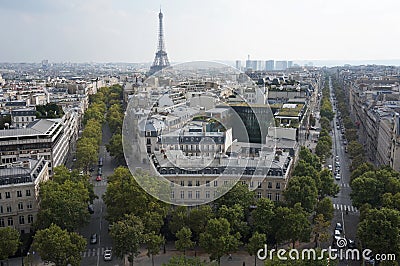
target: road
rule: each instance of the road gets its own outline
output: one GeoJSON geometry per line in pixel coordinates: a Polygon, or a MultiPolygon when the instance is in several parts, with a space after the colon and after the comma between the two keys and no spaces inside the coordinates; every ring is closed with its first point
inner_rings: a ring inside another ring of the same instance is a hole
{"type": "Polygon", "coordinates": [[[82,260],[81,265],[89,266],[96,265],[96,266],[103,265],[123,265],[122,261],[113,256],[113,260],[110,262],[103,261],[103,254],[104,250],[112,248],[112,240],[109,235],[108,230],[108,223],[105,219],[106,213],[106,207],[102,199],[102,197],[106,190],[107,182],[107,177],[112,174],[115,167],[110,156],[105,147],[111,137],[111,133],[107,123],[102,127],[102,144],[100,147],[100,156],[103,157],[103,165],[102,170],[103,172],[102,181],[95,181],[98,167],[97,165],[91,177],[91,181],[94,185],[94,191],[98,198],[93,202],[94,210],[94,214],[92,214],[89,225],[81,229],[80,233],[88,240],[88,243],[86,251],[82,253],[82,260]],[[89,244],[90,234],[97,233],[98,237],[98,241],[97,244],[89,244]]]}
{"type": "MultiPolygon", "coordinates": [[[[338,129],[337,125],[341,126],[340,122],[337,115],[337,108],[333,106],[335,114],[333,121],[333,134],[332,132],[333,148],[332,157],[327,160],[327,164],[332,164],[334,172],[336,168],[335,163],[336,157],[337,155],[340,166],[340,173],[341,177],[339,181],[335,179],[335,183],[339,184],[340,190],[337,196],[331,199],[335,210],[333,221],[332,233],[337,222],[343,223],[343,230],[342,237],[349,239],[356,240],[357,225],[359,221],[359,211],[353,205],[350,197],[351,189],[349,184],[350,182],[350,169],[349,171],[350,161],[348,155],[345,151],[344,139],[342,138],[341,129],[338,129]]],[[[329,83],[330,91],[330,100],[334,106],[334,92],[330,79],[329,83]]],[[[343,261],[338,265],[360,265],[360,262],[353,262],[351,263],[343,261]]]]}

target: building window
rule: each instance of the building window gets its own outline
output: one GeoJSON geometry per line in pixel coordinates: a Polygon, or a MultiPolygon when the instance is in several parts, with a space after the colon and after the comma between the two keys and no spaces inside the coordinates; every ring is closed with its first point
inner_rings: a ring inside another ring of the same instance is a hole
{"type": "Polygon", "coordinates": [[[174,187],[174,183],[173,179],[170,183],[170,186],[173,187],[174,187]]]}
{"type": "Polygon", "coordinates": [[[205,194],[207,199],[211,198],[210,197],[210,191],[206,191],[205,194]]]}
{"type": "Polygon", "coordinates": [[[8,219],[8,226],[13,226],[13,219],[14,218],[10,217],[8,219]]]}
{"type": "Polygon", "coordinates": [[[24,224],[25,223],[24,218],[24,216],[19,216],[19,224],[24,224]]]}
{"type": "Polygon", "coordinates": [[[192,185],[192,181],[190,179],[188,182],[188,186],[191,187],[192,185]]]}
{"type": "Polygon", "coordinates": [[[32,202],[28,202],[27,205],[27,209],[32,209],[32,202]]]}
{"type": "Polygon", "coordinates": [[[196,180],[196,186],[200,186],[200,181],[198,180],[196,180]]]}
{"type": "Polygon", "coordinates": [[[252,180],[250,183],[250,188],[253,188],[254,186],[254,182],[252,180]]]}
{"type": "Polygon", "coordinates": [[[184,180],[181,180],[180,183],[181,186],[186,186],[184,184],[184,180]]]}
{"type": "Polygon", "coordinates": [[[33,223],[33,216],[34,215],[30,214],[28,216],[28,223],[31,224],[33,223]]]}
{"type": "Polygon", "coordinates": [[[257,188],[262,188],[262,183],[263,182],[259,181],[258,182],[257,188]]]}
{"type": "Polygon", "coordinates": [[[31,196],[31,190],[26,190],[26,196],[31,196]]]}
{"type": "Polygon", "coordinates": [[[2,199],[1,192],[0,194],[0,199],[2,199]]]}
{"type": "Polygon", "coordinates": [[[201,198],[200,197],[200,191],[197,190],[195,193],[196,200],[197,199],[201,198]]]}
{"type": "Polygon", "coordinates": [[[277,193],[275,195],[275,201],[280,201],[280,195],[281,194],[277,193]]]}
{"type": "Polygon", "coordinates": [[[147,138],[147,144],[150,145],[151,145],[151,139],[149,138],[147,138]]]}
{"type": "Polygon", "coordinates": [[[11,196],[10,192],[5,192],[5,195],[6,199],[11,198],[11,196]]]}
{"type": "Polygon", "coordinates": [[[218,185],[218,181],[216,180],[214,180],[214,187],[217,187],[218,185]]]}
{"type": "Polygon", "coordinates": [[[210,185],[210,181],[208,179],[206,182],[206,187],[209,187],[210,185]]]}
{"type": "Polygon", "coordinates": [[[259,200],[262,196],[262,193],[261,192],[257,192],[257,197],[259,200]]]}
{"type": "Polygon", "coordinates": [[[246,185],[246,181],[241,181],[242,185],[246,185]]]}
{"type": "Polygon", "coordinates": [[[280,183],[278,181],[276,184],[276,189],[280,189],[280,183]]]}
{"type": "Polygon", "coordinates": [[[0,205],[0,213],[3,213],[3,207],[4,206],[0,205]]]}
{"type": "Polygon", "coordinates": [[[0,218],[0,227],[5,227],[4,218],[0,218]]]}
{"type": "Polygon", "coordinates": [[[267,194],[267,198],[270,200],[272,200],[272,193],[268,192],[267,194]]]}
{"type": "Polygon", "coordinates": [[[23,204],[24,203],[20,202],[18,204],[18,210],[23,210],[23,204]]]}
{"type": "Polygon", "coordinates": [[[17,197],[22,197],[22,191],[17,191],[17,197]]]}
{"type": "Polygon", "coordinates": [[[171,199],[174,199],[174,191],[171,191],[171,195],[170,193],[171,196],[171,199]]]}
{"type": "Polygon", "coordinates": [[[271,189],[272,187],[272,182],[268,182],[268,188],[271,189]]]}
{"type": "Polygon", "coordinates": [[[180,198],[183,199],[184,199],[184,191],[181,191],[180,194],[180,198]]]}
{"type": "Polygon", "coordinates": [[[10,205],[8,205],[7,208],[7,212],[10,213],[12,212],[12,209],[10,205]]]}
{"type": "Polygon", "coordinates": [[[227,184],[228,186],[228,181],[226,180],[225,179],[223,183],[225,187],[227,184]]]}
{"type": "Polygon", "coordinates": [[[188,198],[191,199],[192,199],[192,191],[188,191],[188,198]]]}

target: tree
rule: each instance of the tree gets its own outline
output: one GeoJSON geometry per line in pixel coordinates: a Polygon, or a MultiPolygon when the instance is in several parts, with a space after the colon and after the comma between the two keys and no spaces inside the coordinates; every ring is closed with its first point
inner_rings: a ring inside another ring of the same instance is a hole
{"type": "Polygon", "coordinates": [[[246,249],[250,256],[254,256],[254,265],[256,266],[257,264],[257,256],[256,256],[259,249],[263,247],[266,242],[266,235],[261,233],[255,232],[249,240],[248,244],[246,245],[246,249]]]}
{"type": "Polygon", "coordinates": [[[334,178],[333,180],[332,172],[328,169],[323,169],[319,174],[319,178],[320,182],[318,186],[319,196],[321,198],[328,196],[334,196],[338,193],[340,189],[338,185],[334,183],[334,178]]]}
{"type": "Polygon", "coordinates": [[[394,209],[398,209],[396,210],[400,211],[400,192],[399,192],[395,194],[389,193],[385,193],[382,198],[383,206],[384,207],[394,209]]]}
{"type": "Polygon", "coordinates": [[[249,232],[249,228],[245,219],[245,214],[243,208],[240,204],[236,204],[229,208],[228,207],[224,205],[220,207],[218,211],[218,215],[220,218],[224,218],[228,220],[230,224],[232,233],[240,233],[240,235],[245,239],[249,232]]]}
{"type": "Polygon", "coordinates": [[[144,238],[145,238],[145,243],[147,247],[147,256],[150,257],[151,255],[152,265],[154,266],[154,256],[158,254],[159,254],[160,248],[160,247],[165,241],[163,237],[153,232],[146,234],[144,238]]]}
{"type": "Polygon", "coordinates": [[[85,251],[86,245],[86,241],[83,237],[78,234],[74,232],[69,232],[66,230],[62,230],[58,225],[53,224],[48,228],[37,231],[34,237],[33,244],[33,249],[38,252],[42,260],[52,262],[57,266],[67,266],[68,264],[75,265],[80,265],[81,259],[81,252],[85,251]]]}
{"type": "Polygon", "coordinates": [[[372,209],[368,210],[363,220],[358,224],[357,235],[361,241],[364,248],[371,249],[376,254],[396,254],[396,257],[400,256],[400,212],[393,209],[381,208],[383,209],[372,209]]]}
{"type": "Polygon", "coordinates": [[[176,249],[184,253],[184,256],[186,256],[186,250],[189,249],[193,248],[195,244],[191,239],[192,235],[192,233],[190,229],[186,227],[181,228],[176,234],[177,241],[176,239],[175,244],[176,249]]]}
{"type": "Polygon", "coordinates": [[[163,263],[163,266],[205,266],[206,264],[202,262],[201,261],[199,257],[191,258],[186,258],[183,256],[173,256],[169,259],[168,263],[163,263]]]}
{"type": "Polygon", "coordinates": [[[313,178],[317,185],[318,182],[319,184],[319,177],[318,172],[314,166],[307,162],[301,159],[302,160],[299,160],[294,169],[293,172],[292,176],[309,176],[313,178]]]}
{"type": "Polygon", "coordinates": [[[359,142],[355,141],[350,141],[347,147],[350,158],[354,158],[359,155],[364,154],[364,150],[362,145],[359,142]]]}
{"type": "Polygon", "coordinates": [[[90,215],[87,208],[87,205],[90,199],[88,190],[82,182],[73,182],[68,180],[61,184],[50,180],[42,184],[39,195],[40,199],[40,209],[38,213],[37,224],[38,228],[43,229],[50,226],[53,223],[64,229],[71,231],[81,227],[89,222],[90,215]]]}
{"type": "Polygon", "coordinates": [[[295,246],[295,241],[310,241],[311,227],[310,223],[308,219],[308,215],[302,208],[300,203],[296,203],[293,208],[285,207],[280,206],[276,208],[275,214],[273,222],[273,230],[276,235],[277,243],[290,240],[292,243],[294,249],[295,246]]]}
{"type": "Polygon", "coordinates": [[[133,259],[139,254],[140,245],[143,240],[143,232],[144,228],[142,223],[139,218],[131,214],[129,215],[126,214],[123,220],[114,223],[110,231],[110,234],[114,242],[114,246],[113,251],[116,256],[122,259],[127,254],[129,262],[133,263],[133,259]]]}
{"type": "Polygon", "coordinates": [[[307,176],[299,176],[301,177],[296,176],[291,178],[288,183],[287,188],[284,192],[285,199],[289,206],[295,206],[296,203],[301,203],[301,205],[306,211],[311,212],[314,210],[315,205],[317,201],[317,188],[315,182],[311,177],[307,176]]]}
{"type": "Polygon", "coordinates": [[[275,207],[274,203],[270,200],[266,198],[260,198],[256,203],[256,208],[252,211],[253,225],[255,231],[268,235],[272,233],[272,224],[273,218],[275,214],[275,207]]]}
{"type": "Polygon", "coordinates": [[[321,117],[320,120],[321,128],[329,132],[331,129],[330,121],[329,119],[325,117],[321,117]]]}
{"type": "Polygon", "coordinates": [[[80,138],[77,142],[77,155],[78,165],[88,171],[88,170],[92,164],[96,162],[98,158],[98,140],[93,138],[80,138]]]}
{"type": "Polygon", "coordinates": [[[351,181],[360,176],[366,172],[373,171],[375,170],[375,168],[371,163],[365,162],[359,166],[351,172],[350,179],[351,181]]]}
{"type": "Polygon", "coordinates": [[[111,156],[113,156],[117,164],[121,165],[125,165],[125,159],[123,151],[122,139],[122,135],[119,133],[115,133],[111,138],[108,144],[106,144],[107,151],[109,152],[111,156]]]}
{"type": "Polygon", "coordinates": [[[254,205],[254,192],[249,190],[248,186],[244,184],[240,183],[237,183],[231,190],[221,197],[215,201],[216,205],[219,206],[226,205],[227,207],[231,207],[236,204],[240,204],[243,208],[247,213],[247,211],[251,205],[254,205]]]}
{"type": "Polygon", "coordinates": [[[319,140],[317,143],[315,151],[316,154],[321,157],[330,155],[331,151],[331,143],[328,142],[323,140],[319,140]]]}
{"type": "Polygon", "coordinates": [[[317,203],[316,211],[316,215],[317,215],[321,214],[323,217],[325,221],[331,221],[333,218],[334,214],[334,210],[332,202],[330,198],[326,197],[317,203]]]}
{"type": "Polygon", "coordinates": [[[208,221],[214,217],[213,211],[209,205],[203,205],[198,208],[193,209],[189,212],[188,217],[188,227],[192,230],[193,234],[193,239],[198,242],[199,240],[200,233],[204,232],[205,229],[208,221]]]}
{"type": "Polygon", "coordinates": [[[114,171],[113,175],[109,176],[107,189],[102,198],[107,206],[107,220],[111,222],[123,219],[125,214],[132,214],[144,220],[146,228],[152,223],[151,227],[153,227],[155,221],[150,221],[146,222],[146,216],[151,212],[156,212],[161,215],[162,219],[164,219],[167,213],[167,206],[150,195],[146,193],[131,174],[128,168],[124,167],[117,167],[114,171]]]}
{"type": "Polygon", "coordinates": [[[357,136],[357,129],[351,128],[347,129],[346,127],[345,135],[346,139],[350,142],[352,141],[356,141],[358,137],[357,136]]]}
{"type": "Polygon", "coordinates": [[[374,207],[381,205],[381,196],[383,193],[383,188],[379,181],[375,179],[374,172],[368,172],[353,180],[350,185],[351,185],[352,191],[350,195],[354,206],[358,208],[362,205],[366,203],[370,204],[374,207]]]}
{"type": "Polygon", "coordinates": [[[20,235],[19,231],[13,228],[9,227],[3,227],[1,228],[0,229],[0,261],[6,259],[10,256],[14,255],[17,251],[21,243],[19,239],[20,235]]]}
{"type": "Polygon", "coordinates": [[[330,220],[328,220],[325,218],[323,214],[319,214],[314,218],[314,222],[313,231],[314,237],[315,247],[319,247],[320,242],[328,240],[330,236],[328,232],[330,225],[330,220]]]}
{"type": "Polygon", "coordinates": [[[220,259],[223,255],[236,250],[240,243],[240,236],[239,232],[234,235],[231,234],[231,230],[229,222],[224,218],[214,218],[209,221],[206,228],[204,232],[200,234],[200,245],[206,252],[210,254],[210,260],[217,260],[219,266],[220,264],[220,259]]]}
{"type": "Polygon", "coordinates": [[[171,233],[175,235],[176,233],[184,227],[189,227],[188,216],[188,212],[189,214],[188,208],[185,206],[178,206],[172,211],[171,215],[171,219],[169,223],[169,229],[171,232],[171,233]]]}
{"type": "MultiPolygon", "coordinates": [[[[320,171],[321,169],[321,163],[319,157],[315,155],[307,148],[303,146],[302,146],[299,153],[299,159],[302,160],[312,166],[315,170],[320,171]]],[[[320,136],[324,136],[322,135],[320,134],[320,136]]],[[[322,132],[321,132],[322,134],[324,133],[322,132]]],[[[302,175],[304,174],[299,174],[302,175]]],[[[325,132],[327,132],[326,130],[325,132]]]]}

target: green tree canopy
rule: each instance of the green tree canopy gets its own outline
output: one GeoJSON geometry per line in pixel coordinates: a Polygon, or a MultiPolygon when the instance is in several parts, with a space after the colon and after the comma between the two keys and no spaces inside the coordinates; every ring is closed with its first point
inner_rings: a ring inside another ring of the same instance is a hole
{"type": "Polygon", "coordinates": [[[52,262],[57,266],[67,266],[68,264],[75,265],[80,265],[82,259],[81,254],[86,248],[86,241],[83,237],[78,234],[74,232],[68,232],[67,230],[63,230],[55,224],[53,224],[48,228],[37,231],[34,237],[33,245],[33,249],[38,252],[42,260],[52,262]]]}
{"type": "Polygon", "coordinates": [[[290,179],[287,186],[286,190],[284,192],[285,199],[289,206],[295,206],[296,203],[301,203],[301,206],[308,212],[312,212],[314,209],[317,202],[317,196],[318,196],[316,183],[315,183],[314,179],[308,176],[295,176],[290,179]]]}
{"type": "Polygon", "coordinates": [[[40,209],[38,213],[37,224],[38,228],[42,229],[48,227],[52,224],[54,224],[64,229],[71,231],[81,227],[89,222],[90,217],[87,206],[90,199],[88,190],[82,182],[73,182],[68,180],[61,184],[50,180],[42,184],[39,195],[40,199],[40,209]]]}
{"type": "Polygon", "coordinates": [[[131,263],[135,257],[139,254],[140,244],[143,243],[144,239],[143,235],[144,227],[140,219],[132,214],[130,215],[125,215],[123,219],[117,222],[114,222],[112,228],[111,226],[110,234],[114,242],[113,252],[117,257],[122,258],[126,255],[128,255],[128,259],[131,263]]]}
{"type": "Polygon", "coordinates": [[[0,228],[0,261],[4,260],[13,255],[16,253],[21,243],[20,240],[20,235],[19,231],[13,228],[9,227],[4,227],[0,228]]]}
{"type": "Polygon", "coordinates": [[[209,219],[205,232],[200,234],[200,245],[206,252],[210,254],[210,260],[217,260],[218,264],[220,264],[220,258],[225,254],[235,251],[238,247],[240,243],[240,233],[232,234],[231,233],[230,223],[224,218],[215,218],[210,220],[209,219]]]}

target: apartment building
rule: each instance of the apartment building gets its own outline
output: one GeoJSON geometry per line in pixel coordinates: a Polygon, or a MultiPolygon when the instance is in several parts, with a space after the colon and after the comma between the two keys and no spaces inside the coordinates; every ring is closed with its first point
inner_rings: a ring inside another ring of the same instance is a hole
{"type": "Polygon", "coordinates": [[[45,182],[49,179],[48,164],[46,160],[42,157],[38,159],[21,159],[13,162],[13,163],[0,164],[0,227],[12,227],[20,231],[22,234],[32,232],[32,225],[36,220],[38,209],[39,186],[41,182],[45,182]]]}

